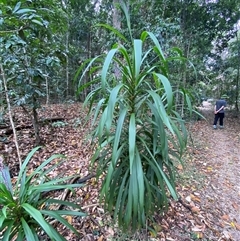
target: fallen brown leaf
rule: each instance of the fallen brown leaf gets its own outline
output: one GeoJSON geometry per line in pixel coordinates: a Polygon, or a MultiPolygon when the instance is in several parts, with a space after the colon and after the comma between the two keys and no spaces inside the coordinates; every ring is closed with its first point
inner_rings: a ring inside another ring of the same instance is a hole
{"type": "Polygon", "coordinates": [[[235,228],[239,231],[240,231],[240,224],[236,223],[235,224],[235,228]]]}
{"type": "Polygon", "coordinates": [[[98,241],[103,241],[104,236],[102,234],[98,239],[98,241]]]}
{"type": "Polygon", "coordinates": [[[222,218],[224,221],[229,221],[229,219],[230,219],[228,215],[223,215],[222,218]]]}
{"type": "Polygon", "coordinates": [[[197,213],[201,212],[200,211],[200,208],[196,206],[192,207],[191,208],[192,212],[197,213]]]}

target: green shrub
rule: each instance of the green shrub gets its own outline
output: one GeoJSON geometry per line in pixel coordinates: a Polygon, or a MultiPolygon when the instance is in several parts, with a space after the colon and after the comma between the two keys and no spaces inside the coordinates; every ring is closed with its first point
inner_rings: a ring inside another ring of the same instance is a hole
{"type": "Polygon", "coordinates": [[[27,165],[39,147],[37,147],[30,152],[26,158],[20,170],[16,183],[12,190],[10,178],[8,171],[2,164],[1,166],[0,179],[0,204],[2,208],[0,212],[0,231],[2,234],[2,241],[7,241],[14,240],[21,241],[25,240],[30,241],[37,241],[43,233],[48,236],[51,240],[58,240],[56,241],[67,240],[50,224],[54,220],[61,223],[76,234],[78,234],[74,227],[64,218],[65,215],[70,216],[85,216],[85,214],[81,212],[79,206],[71,202],[46,197],[46,192],[57,190],[78,188],[82,186],[82,184],[69,184],[65,183],[72,177],[63,177],[49,178],[47,175],[62,163],[65,160],[55,162],[55,164],[48,166],[54,159],[62,159],[63,155],[54,155],[45,161],[35,170],[28,174],[27,165]],[[52,205],[62,205],[70,207],[73,210],[51,210],[52,205]]]}
{"type": "MultiPolygon", "coordinates": [[[[89,114],[93,116],[93,131],[92,136],[94,145],[98,145],[91,162],[97,167],[98,175],[105,173],[100,197],[104,199],[106,209],[110,211],[118,222],[119,226],[125,229],[134,230],[146,226],[146,219],[152,216],[156,210],[164,210],[168,205],[168,200],[171,195],[174,199],[178,199],[175,187],[175,171],[174,160],[181,160],[181,156],[186,145],[187,135],[183,120],[175,110],[174,95],[168,76],[170,75],[168,66],[171,61],[175,61],[186,63],[186,59],[182,57],[181,51],[177,48],[171,49],[176,55],[166,58],[156,37],[153,33],[144,31],[138,39],[133,39],[129,42],[119,31],[103,23],[101,26],[111,31],[119,37],[119,42],[107,53],[90,60],[80,79],[80,82],[87,70],[91,73],[96,72],[96,77],[91,83],[101,83],[88,94],[85,104],[90,108],[89,114]],[[113,74],[117,68],[119,75],[113,74]],[[125,45],[120,43],[124,41],[125,45]]],[[[192,112],[190,98],[185,92],[178,92],[184,96],[190,112],[192,112]]],[[[79,91],[88,87],[89,83],[79,87],[79,91]]],[[[81,66],[76,76],[83,70],[83,66],[81,66]]]]}

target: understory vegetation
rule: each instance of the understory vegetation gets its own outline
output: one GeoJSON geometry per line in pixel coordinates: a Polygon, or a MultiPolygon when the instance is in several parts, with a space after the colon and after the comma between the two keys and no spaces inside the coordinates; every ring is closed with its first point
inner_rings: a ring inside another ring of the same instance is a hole
{"type": "MultiPolygon", "coordinates": [[[[1,0],[0,5],[0,147],[0,236],[2,240],[82,240],[89,237],[84,230],[91,230],[93,239],[100,241],[116,236],[114,231],[134,237],[156,240],[162,238],[179,237],[171,231],[171,214],[176,212],[180,205],[192,213],[201,214],[201,209],[194,203],[200,200],[198,191],[193,189],[185,201],[182,195],[184,188],[199,179],[198,185],[193,185],[196,190],[204,188],[207,174],[198,173],[199,165],[188,165],[198,149],[190,127],[208,120],[205,102],[212,108],[217,98],[223,95],[238,117],[239,113],[240,52],[239,29],[239,1],[153,1],[149,2],[109,0],[100,1],[54,0],[29,1],[1,0]],[[96,229],[83,226],[95,217],[96,229]],[[99,228],[106,220],[113,225],[99,228]],[[93,203],[83,203],[94,199],[93,203]]],[[[187,234],[192,240],[204,238],[204,227],[195,223],[187,234]]],[[[179,224],[183,231],[185,226],[180,220],[179,224]]],[[[234,220],[234,227],[238,230],[238,224],[234,220]]]]}

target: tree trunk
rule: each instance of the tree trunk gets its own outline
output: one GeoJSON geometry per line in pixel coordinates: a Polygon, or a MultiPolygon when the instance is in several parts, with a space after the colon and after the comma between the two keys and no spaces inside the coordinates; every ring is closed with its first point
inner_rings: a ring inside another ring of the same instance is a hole
{"type": "Polygon", "coordinates": [[[30,112],[22,105],[21,106],[26,114],[28,115],[32,122],[32,124],[34,129],[35,139],[36,145],[40,145],[41,144],[40,131],[40,125],[39,125],[37,109],[36,104],[36,99],[33,95],[33,102],[32,113],[28,113],[30,112]]]}
{"type": "Polygon", "coordinates": [[[46,105],[50,104],[49,103],[49,86],[48,81],[48,77],[46,74],[45,78],[46,84],[46,105]]]}
{"type": "Polygon", "coordinates": [[[69,21],[68,23],[68,30],[66,36],[66,97],[68,98],[70,90],[69,92],[69,58],[68,54],[69,50],[69,21]]]}
{"type": "Polygon", "coordinates": [[[4,69],[2,64],[0,64],[0,73],[2,76],[4,87],[6,98],[8,109],[10,122],[12,127],[14,139],[15,145],[17,152],[17,154],[19,162],[19,167],[21,168],[22,163],[19,147],[17,137],[15,126],[13,120],[10,101],[8,94],[7,81],[7,80],[5,76],[4,69]]]}
{"type": "MultiPolygon", "coordinates": [[[[186,26],[187,20],[187,6],[188,2],[184,1],[182,2],[181,11],[181,24],[180,24],[182,32],[184,42],[183,45],[183,53],[185,58],[188,58],[189,56],[190,48],[191,34],[192,33],[187,31],[188,26],[186,26]]],[[[184,62],[181,70],[182,74],[182,82],[181,86],[185,89],[187,86],[187,81],[188,75],[186,65],[186,63],[184,62]]],[[[180,101],[181,103],[181,111],[180,111],[182,118],[184,114],[184,108],[185,102],[184,97],[183,95],[180,101]]]]}
{"type": "MultiPolygon", "coordinates": [[[[39,132],[40,127],[39,129],[38,117],[37,108],[34,106],[32,110],[33,112],[33,116],[32,121],[35,135],[36,141],[36,145],[40,145],[41,144],[41,140],[39,132]]],[[[35,99],[34,96],[33,98],[35,99]]]]}
{"type": "Polygon", "coordinates": [[[240,42],[238,36],[238,32],[236,32],[237,43],[238,53],[238,66],[237,70],[236,85],[236,91],[235,106],[236,110],[239,111],[239,107],[238,103],[239,97],[239,89],[240,85],[239,87],[240,77],[240,42]]]}

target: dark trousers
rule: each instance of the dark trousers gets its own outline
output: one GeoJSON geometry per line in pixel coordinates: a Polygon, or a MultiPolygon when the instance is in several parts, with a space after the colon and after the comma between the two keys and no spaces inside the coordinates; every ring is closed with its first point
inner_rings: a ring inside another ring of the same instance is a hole
{"type": "Polygon", "coordinates": [[[220,126],[223,126],[224,113],[217,113],[216,115],[215,113],[214,124],[215,125],[217,125],[218,119],[219,121],[220,126]]]}

